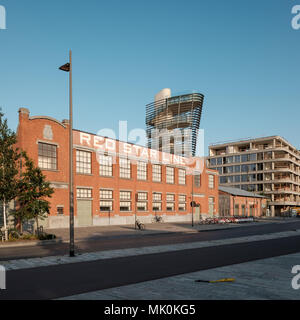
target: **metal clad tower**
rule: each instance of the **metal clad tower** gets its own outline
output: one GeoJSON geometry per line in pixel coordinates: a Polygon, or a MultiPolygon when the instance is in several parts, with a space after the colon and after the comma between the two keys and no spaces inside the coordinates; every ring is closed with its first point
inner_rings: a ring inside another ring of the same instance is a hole
{"type": "Polygon", "coordinates": [[[154,149],[178,155],[187,156],[195,156],[196,150],[197,137],[202,111],[204,95],[199,93],[192,93],[175,96],[171,96],[171,89],[162,89],[155,97],[154,102],[146,105],[146,122],[148,143],[148,147],[154,149]]]}

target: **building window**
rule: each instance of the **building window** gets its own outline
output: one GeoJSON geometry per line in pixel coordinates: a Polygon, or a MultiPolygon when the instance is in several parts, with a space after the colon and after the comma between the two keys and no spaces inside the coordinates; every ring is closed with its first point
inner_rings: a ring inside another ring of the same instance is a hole
{"type": "Polygon", "coordinates": [[[155,182],[161,182],[161,165],[153,164],[152,167],[152,180],[155,182]]]}
{"type": "Polygon", "coordinates": [[[84,188],[77,188],[77,198],[92,198],[92,189],[84,188]]]}
{"type": "Polygon", "coordinates": [[[235,177],[234,175],[234,182],[241,182],[241,176],[240,175],[236,175],[235,177]]]}
{"type": "Polygon", "coordinates": [[[175,211],[175,195],[173,194],[167,194],[166,197],[166,202],[167,200],[166,206],[166,210],[169,211],[175,211]]]}
{"type": "Polygon", "coordinates": [[[178,198],[179,203],[178,208],[179,206],[179,211],[186,211],[186,195],[179,195],[178,198]]]}
{"type": "Polygon", "coordinates": [[[131,192],[129,191],[120,191],[120,211],[131,211],[131,192]]]}
{"type": "Polygon", "coordinates": [[[214,187],[214,175],[209,175],[208,179],[209,178],[208,184],[210,189],[213,189],[214,187]]]}
{"type": "Polygon", "coordinates": [[[241,206],[241,215],[244,216],[246,215],[246,207],[243,203],[241,206]]]}
{"type": "Polygon", "coordinates": [[[234,215],[237,216],[239,215],[239,204],[235,204],[234,211],[234,215]]]}
{"type": "Polygon", "coordinates": [[[185,185],[186,183],[186,171],[183,169],[179,169],[178,172],[178,176],[179,184],[181,185],[185,185]]]}
{"type": "Polygon", "coordinates": [[[254,205],[250,205],[249,208],[249,214],[251,217],[254,216],[254,205]]]}
{"type": "Polygon", "coordinates": [[[147,180],[147,168],[148,164],[146,162],[138,161],[137,166],[137,179],[140,180],[147,180]]]}
{"type": "Polygon", "coordinates": [[[201,175],[195,175],[193,176],[194,178],[194,183],[195,187],[200,187],[201,185],[201,175]]]}
{"type": "Polygon", "coordinates": [[[154,212],[161,211],[162,211],[162,203],[160,202],[153,202],[152,207],[154,212]]]}
{"type": "Polygon", "coordinates": [[[236,156],[234,156],[234,161],[235,163],[239,163],[241,159],[240,160],[240,155],[236,156]]]}
{"type": "Polygon", "coordinates": [[[241,167],[239,164],[238,166],[234,166],[234,172],[236,173],[240,173],[241,171],[241,167]]]}
{"type": "Polygon", "coordinates": [[[63,215],[64,213],[64,207],[62,206],[57,206],[57,215],[63,215]]]}
{"type": "Polygon", "coordinates": [[[217,164],[216,159],[217,158],[214,158],[210,159],[210,164],[211,166],[215,166],[217,164]]]}
{"type": "Polygon", "coordinates": [[[148,202],[148,193],[146,192],[138,192],[137,195],[137,202],[136,207],[137,205],[137,211],[147,211],[148,205],[147,200],[148,202]]]}
{"type": "Polygon", "coordinates": [[[76,172],[80,174],[91,174],[91,152],[76,150],[76,172]]]}
{"type": "Polygon", "coordinates": [[[130,179],[131,177],[131,167],[130,160],[125,158],[119,158],[120,178],[130,179]]]}
{"type": "Polygon", "coordinates": [[[40,143],[39,141],[38,146],[38,165],[41,169],[48,170],[56,170],[57,168],[57,147],[58,146],[45,143],[40,143]]]}
{"type": "Polygon", "coordinates": [[[166,167],[166,183],[173,184],[174,184],[174,175],[175,169],[172,167],[166,167]]]}
{"type": "Polygon", "coordinates": [[[208,202],[209,206],[209,214],[212,215],[214,214],[214,199],[213,197],[209,197],[208,201],[209,203],[208,202]]]}
{"type": "Polygon", "coordinates": [[[100,189],[100,194],[99,192],[100,198],[100,211],[113,211],[113,192],[112,190],[100,189]]]}
{"type": "Polygon", "coordinates": [[[152,210],[156,212],[157,211],[162,211],[162,194],[160,193],[153,193],[152,198],[152,210]]]}
{"type": "Polygon", "coordinates": [[[108,155],[101,154],[100,156],[99,154],[99,172],[100,176],[105,176],[112,177],[113,175],[113,157],[108,155]]]}

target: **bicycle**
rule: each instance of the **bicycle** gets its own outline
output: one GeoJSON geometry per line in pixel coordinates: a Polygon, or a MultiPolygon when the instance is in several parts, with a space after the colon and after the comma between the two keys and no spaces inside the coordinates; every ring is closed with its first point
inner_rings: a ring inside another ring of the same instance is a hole
{"type": "Polygon", "coordinates": [[[155,215],[155,216],[152,221],[155,222],[160,223],[158,222],[163,222],[163,220],[162,216],[155,215]]]}
{"type": "Polygon", "coordinates": [[[136,226],[137,226],[139,230],[145,230],[145,225],[138,220],[136,220],[136,226]]]}

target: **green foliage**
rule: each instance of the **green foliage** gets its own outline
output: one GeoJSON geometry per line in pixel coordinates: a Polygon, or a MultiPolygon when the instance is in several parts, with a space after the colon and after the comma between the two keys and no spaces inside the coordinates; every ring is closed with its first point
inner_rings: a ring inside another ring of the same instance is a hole
{"type": "Polygon", "coordinates": [[[22,156],[25,161],[25,169],[22,173],[17,188],[18,190],[16,199],[17,201],[17,209],[12,212],[13,215],[22,222],[26,220],[35,219],[44,219],[46,214],[50,212],[50,203],[45,199],[51,197],[54,192],[53,188],[50,187],[50,183],[46,181],[46,178],[43,174],[40,168],[36,167],[31,159],[23,151],[22,156]]]}
{"type": "Polygon", "coordinates": [[[17,149],[14,147],[17,141],[16,136],[14,132],[8,128],[7,121],[4,116],[0,108],[0,201],[6,204],[12,200],[16,197],[17,189],[18,161],[21,156],[17,149]]]}

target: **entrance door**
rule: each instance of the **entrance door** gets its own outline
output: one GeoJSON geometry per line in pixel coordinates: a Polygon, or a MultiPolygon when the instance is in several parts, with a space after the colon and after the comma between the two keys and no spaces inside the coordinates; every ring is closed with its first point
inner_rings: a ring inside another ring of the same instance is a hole
{"type": "Polygon", "coordinates": [[[77,200],[77,212],[78,226],[92,226],[92,201],[86,200],[77,200]]]}
{"type": "Polygon", "coordinates": [[[195,209],[195,221],[199,221],[200,219],[200,206],[198,207],[193,208],[195,209]]]}

